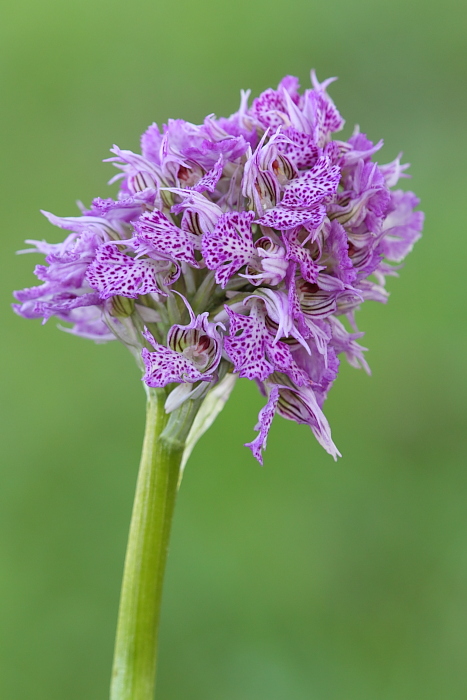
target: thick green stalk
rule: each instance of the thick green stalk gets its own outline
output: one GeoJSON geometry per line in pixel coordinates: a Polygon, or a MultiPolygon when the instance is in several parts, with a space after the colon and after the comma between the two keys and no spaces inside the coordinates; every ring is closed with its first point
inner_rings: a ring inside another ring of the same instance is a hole
{"type": "Polygon", "coordinates": [[[156,674],[157,642],[163,581],[172,519],[176,497],[180,469],[186,438],[199,405],[189,400],[169,416],[164,412],[165,391],[149,389],[146,416],[146,427],[126,555],[121,593],[110,695],[111,700],[153,700],[156,674]]]}

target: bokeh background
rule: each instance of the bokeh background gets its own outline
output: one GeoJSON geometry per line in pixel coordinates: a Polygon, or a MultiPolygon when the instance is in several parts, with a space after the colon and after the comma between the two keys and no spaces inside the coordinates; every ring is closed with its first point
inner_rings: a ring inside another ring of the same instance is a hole
{"type": "Polygon", "coordinates": [[[320,449],[306,428],[276,418],[262,469],[241,444],[251,438],[261,400],[254,386],[240,382],[226,410],[196,448],[186,472],[177,507],[163,606],[158,700],[464,700],[467,696],[466,256],[467,7],[458,0],[353,0],[210,0],[163,2],[156,0],[16,0],[3,6],[0,27],[1,123],[1,374],[0,605],[1,648],[0,697],[4,700],[103,700],[107,695],[121,572],[143,428],[144,396],[133,360],[117,342],[101,347],[58,331],[53,320],[44,326],[15,317],[9,309],[10,291],[33,283],[34,257],[13,255],[27,237],[56,241],[61,236],[39,214],[40,207],[62,216],[76,213],[75,201],[112,194],[105,185],[113,170],[101,162],[113,143],[136,150],[140,133],[152,122],[179,116],[199,123],[208,112],[226,116],[237,108],[240,87],[259,92],[289,73],[298,75],[306,87],[312,65],[321,77],[340,76],[330,91],[347,122],[347,137],[356,122],[375,141],[384,136],[383,163],[403,150],[427,216],[425,232],[398,279],[390,280],[391,299],[387,306],[368,303],[358,316],[374,377],[344,366],[325,408],[343,458],[336,464],[320,449]]]}

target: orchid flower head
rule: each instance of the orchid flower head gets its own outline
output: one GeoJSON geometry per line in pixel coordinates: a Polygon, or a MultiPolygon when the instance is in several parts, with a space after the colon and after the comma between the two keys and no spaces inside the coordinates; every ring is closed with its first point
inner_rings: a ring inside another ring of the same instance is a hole
{"type": "Polygon", "coordinates": [[[144,385],[164,392],[166,412],[170,413],[189,400],[220,411],[238,376],[258,384],[266,397],[256,428],[258,436],[247,445],[260,463],[275,414],[309,427],[320,445],[335,459],[339,454],[323,411],[324,402],[338,374],[340,359],[370,372],[354,314],[365,301],[386,302],[385,277],[393,275],[421,235],[423,216],[414,193],[397,188],[399,180],[408,176],[400,155],[383,166],[376,160],[384,142],[372,143],[358,127],[346,141],[336,137],[345,123],[328,92],[335,78],[320,81],[312,70],[310,88],[301,92],[297,77],[288,76],[249,103],[250,91],[242,92],[239,110],[225,119],[209,114],[201,125],[174,118],[161,128],[152,123],[141,138],[141,154],[113,146],[109,162],[120,172],[110,181],[119,184],[116,198],[95,198],[80,216],[60,217],[43,211],[51,224],[67,231],[62,243],[29,240],[27,251],[45,256],[44,263],[36,266],[37,285],[15,292],[14,311],[25,318],[47,320],[55,315],[64,331],[101,343],[117,338],[133,352],[142,370],[144,385]]]}

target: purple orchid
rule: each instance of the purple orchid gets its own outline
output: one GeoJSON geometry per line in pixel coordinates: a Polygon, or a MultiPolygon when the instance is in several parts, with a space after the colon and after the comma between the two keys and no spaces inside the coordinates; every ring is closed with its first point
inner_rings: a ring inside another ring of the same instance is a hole
{"type": "Polygon", "coordinates": [[[226,305],[226,310],[229,318],[230,336],[225,338],[224,342],[225,352],[234,365],[234,371],[239,373],[239,376],[263,381],[275,371],[286,373],[291,377],[296,385],[301,386],[309,381],[307,377],[297,366],[287,344],[278,340],[275,336],[275,324],[272,322],[268,328],[268,315],[265,309],[260,308],[260,303],[255,299],[251,299],[249,315],[240,315],[226,305]]]}
{"type": "Polygon", "coordinates": [[[90,208],[77,217],[59,217],[45,213],[51,222],[70,233],[62,244],[28,241],[33,247],[27,251],[45,255],[45,264],[35,268],[40,285],[16,292],[15,312],[27,318],[58,318],[67,332],[102,342],[118,337],[137,356],[146,386],[165,392],[167,413],[190,401],[199,406],[219,405],[219,390],[231,391],[233,375],[256,381],[268,400],[259,413],[258,436],[247,445],[260,463],[274,414],[308,425],[319,442],[334,458],[338,456],[322,406],[339,370],[339,356],[369,372],[354,313],[365,300],[386,301],[385,279],[396,271],[421,234],[423,220],[415,194],[396,188],[407,167],[397,158],[383,166],[375,160],[384,142],[373,143],[357,128],[347,141],[332,138],[345,124],[327,91],[333,79],[320,83],[312,72],[312,88],[300,93],[298,79],[287,75],[275,89],[267,89],[248,106],[249,92],[242,92],[240,109],[228,118],[207,117],[200,126],[177,118],[161,128],[153,123],[141,137],[141,155],[114,147],[110,161],[120,172],[111,180],[120,184],[116,199],[94,199],[90,208]]]}
{"type": "Polygon", "coordinates": [[[267,211],[258,222],[264,226],[268,226],[283,231],[299,226],[305,226],[308,230],[318,228],[323,222],[326,212],[324,203],[332,199],[336,192],[341,177],[339,167],[331,164],[330,159],[326,156],[322,156],[315,164],[312,169],[304,172],[285,186],[282,199],[277,206],[267,211]]]}
{"type": "Polygon", "coordinates": [[[254,259],[255,249],[252,236],[251,225],[254,216],[254,212],[229,212],[221,216],[212,232],[203,235],[203,255],[208,268],[215,271],[215,278],[217,283],[225,287],[229,279],[244,266],[254,259]]]}
{"type": "Polygon", "coordinates": [[[136,250],[141,249],[149,256],[155,259],[170,259],[177,262],[185,262],[196,268],[198,264],[195,258],[195,249],[200,247],[196,236],[175,226],[163,213],[157,210],[143,214],[133,225],[136,232],[136,250]]]}
{"type": "MultiPolygon", "coordinates": [[[[153,292],[160,294],[166,294],[160,288],[157,277],[161,271],[167,272],[167,262],[170,266],[170,261],[157,263],[151,260],[132,257],[122,252],[112,245],[101,246],[87,271],[87,276],[90,286],[99,291],[100,298],[104,300],[117,295],[135,299],[143,295],[153,292]]],[[[168,283],[168,275],[166,275],[166,283],[168,283]]]]}
{"type": "Polygon", "coordinates": [[[176,324],[171,327],[167,334],[167,347],[157,342],[146,327],[143,332],[144,337],[155,350],[150,352],[147,348],[142,348],[142,356],[146,369],[143,379],[149,387],[164,387],[173,382],[182,383],[211,382],[215,380],[218,366],[221,359],[222,347],[222,336],[217,327],[225,330],[224,324],[208,322],[208,312],[195,316],[189,304],[185,301],[191,320],[186,326],[176,324]]]}
{"type": "Polygon", "coordinates": [[[226,119],[209,115],[200,126],[177,118],[160,128],[153,123],[141,137],[141,154],[113,146],[109,160],[119,172],[109,181],[120,186],[115,198],[97,198],[77,217],[59,217],[43,212],[52,224],[68,232],[62,244],[28,240],[28,251],[45,255],[45,263],[34,268],[39,285],[15,292],[14,312],[29,319],[58,317],[62,331],[101,343],[117,338],[131,351],[139,366],[147,396],[146,427],[124,572],[111,687],[111,699],[153,697],[161,590],[174,503],[184,466],[195,444],[223,408],[238,377],[254,381],[267,401],[259,412],[255,438],[246,445],[261,465],[274,415],[308,426],[319,444],[335,459],[340,456],[322,407],[338,374],[341,359],[370,373],[354,315],[364,301],[387,302],[386,276],[395,276],[421,234],[423,219],[415,194],[396,188],[407,168],[399,156],[382,166],[376,159],[384,142],[373,143],[357,128],[347,141],[333,137],[345,124],[327,91],[334,78],[320,83],[312,71],[312,88],[300,93],[298,79],[287,75],[275,89],[267,89],[248,106],[250,91],[242,92],[239,110],[226,119]]]}

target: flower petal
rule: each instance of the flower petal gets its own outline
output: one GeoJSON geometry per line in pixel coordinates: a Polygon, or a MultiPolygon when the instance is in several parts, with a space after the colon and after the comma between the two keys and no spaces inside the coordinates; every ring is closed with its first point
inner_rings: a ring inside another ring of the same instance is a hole
{"type": "Polygon", "coordinates": [[[280,206],[267,210],[263,216],[258,221],[261,225],[273,228],[282,231],[294,228],[305,224],[311,228],[318,228],[322,223],[326,213],[324,207],[319,205],[310,210],[306,209],[291,209],[280,206]]]}
{"type": "Polygon", "coordinates": [[[277,403],[279,399],[279,388],[275,385],[273,385],[270,392],[267,404],[260,410],[258,418],[258,423],[254,429],[259,432],[258,436],[251,442],[244,445],[250,448],[254,456],[262,466],[263,463],[262,452],[266,447],[268,435],[276,409],[277,403]]]}
{"type": "Polygon", "coordinates": [[[223,169],[223,157],[224,156],[220,155],[218,160],[211,170],[206,173],[198,182],[193,189],[198,192],[202,192],[207,191],[211,193],[215,191],[217,184],[219,180],[222,175],[223,169]]]}
{"type": "Polygon", "coordinates": [[[197,242],[196,236],[175,226],[162,212],[156,210],[143,214],[134,224],[137,240],[145,244],[145,252],[151,255],[151,250],[156,258],[169,258],[178,262],[186,262],[195,267],[199,267],[199,263],[195,260],[194,253],[197,242]]]}
{"type": "Polygon", "coordinates": [[[252,238],[251,225],[254,216],[254,212],[229,212],[221,216],[215,228],[211,233],[203,234],[202,245],[203,255],[208,268],[215,271],[216,282],[224,287],[231,276],[236,273],[239,269],[253,260],[256,253],[252,238]]]}
{"type": "Polygon", "coordinates": [[[332,197],[335,193],[340,180],[340,170],[338,166],[331,166],[328,156],[321,156],[312,169],[304,173],[297,178],[293,180],[286,186],[283,198],[281,202],[282,206],[293,208],[309,208],[321,202],[323,199],[332,197]]]}
{"type": "Polygon", "coordinates": [[[152,261],[136,259],[124,254],[112,245],[105,245],[98,249],[95,259],[87,271],[87,278],[90,285],[99,291],[101,299],[106,299],[115,295],[119,295],[131,298],[136,298],[147,293],[154,292],[165,295],[156,281],[156,263],[152,261]]]}

